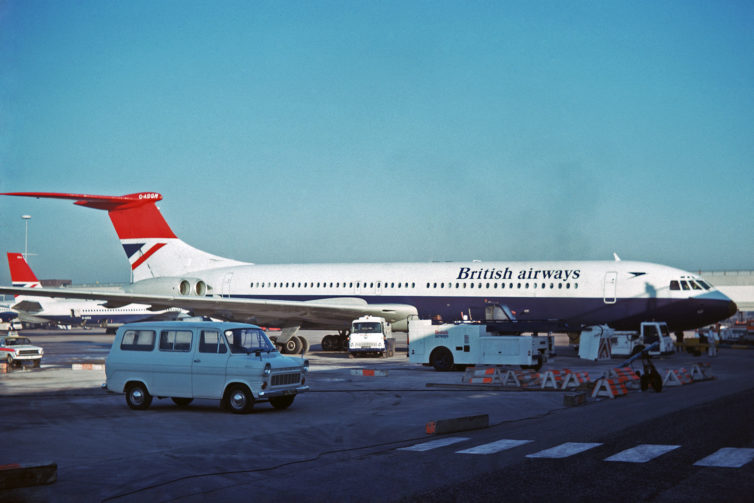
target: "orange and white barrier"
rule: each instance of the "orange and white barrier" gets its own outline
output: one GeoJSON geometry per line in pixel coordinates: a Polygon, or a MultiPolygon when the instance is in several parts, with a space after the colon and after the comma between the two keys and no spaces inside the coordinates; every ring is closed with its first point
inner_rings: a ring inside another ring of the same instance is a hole
{"type": "Polygon", "coordinates": [[[628,395],[628,390],[625,383],[617,379],[610,379],[602,377],[598,380],[592,393],[592,398],[602,397],[604,396],[612,399],[621,396],[628,395]]]}
{"type": "Polygon", "coordinates": [[[675,369],[669,369],[666,374],[663,380],[663,386],[680,386],[693,383],[693,380],[688,370],[683,368],[677,370],[675,369]]]}
{"type": "Polygon", "coordinates": [[[544,389],[549,387],[553,389],[561,389],[565,376],[571,373],[571,371],[567,369],[561,370],[550,370],[545,372],[542,379],[541,388],[544,389]]]}
{"type": "Polygon", "coordinates": [[[72,370],[105,370],[105,364],[79,363],[73,363],[72,366],[72,370]]]}
{"type": "Polygon", "coordinates": [[[575,388],[580,386],[586,383],[591,382],[588,372],[568,372],[563,380],[561,387],[562,390],[566,390],[570,388],[575,388]]]}
{"type": "Polygon", "coordinates": [[[707,375],[706,371],[710,369],[710,363],[706,362],[695,363],[690,372],[691,377],[694,382],[699,381],[709,380],[713,379],[713,376],[707,375]]]}
{"type": "Polygon", "coordinates": [[[619,368],[614,368],[609,371],[608,377],[612,378],[624,383],[628,387],[636,389],[640,389],[640,378],[638,374],[630,367],[623,367],[619,368]]]}
{"type": "Polygon", "coordinates": [[[350,372],[351,375],[370,376],[387,376],[388,372],[384,370],[360,369],[352,369],[350,372]]]}
{"type": "Polygon", "coordinates": [[[466,369],[461,383],[474,384],[492,384],[496,383],[500,384],[502,382],[501,373],[499,367],[493,366],[488,367],[470,367],[466,369]]]}
{"type": "Polygon", "coordinates": [[[502,376],[502,384],[506,386],[510,385],[521,388],[534,388],[539,386],[541,375],[533,370],[509,370],[502,376]]]}

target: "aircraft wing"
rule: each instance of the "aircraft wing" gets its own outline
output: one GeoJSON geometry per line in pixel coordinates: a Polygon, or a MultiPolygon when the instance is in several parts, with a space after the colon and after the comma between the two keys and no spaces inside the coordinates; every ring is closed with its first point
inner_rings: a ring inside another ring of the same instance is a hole
{"type": "MultiPolygon", "coordinates": [[[[219,297],[181,296],[77,290],[78,289],[34,288],[34,297],[47,297],[77,299],[100,300],[105,302],[105,307],[116,307],[132,304],[147,304],[155,311],[176,307],[190,311],[197,316],[207,316],[225,320],[252,323],[260,325],[281,327],[298,326],[307,329],[332,329],[336,327],[349,328],[352,320],[364,315],[380,316],[393,323],[406,320],[410,315],[418,315],[415,306],[403,304],[369,304],[360,298],[342,298],[320,299],[312,301],[292,301],[219,297]]],[[[0,294],[29,295],[28,288],[18,287],[0,287],[0,294]]]]}

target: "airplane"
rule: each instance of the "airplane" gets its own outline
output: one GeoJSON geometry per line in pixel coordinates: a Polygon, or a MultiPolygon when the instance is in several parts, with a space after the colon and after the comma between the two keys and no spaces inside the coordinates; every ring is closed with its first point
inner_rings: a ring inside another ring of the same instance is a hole
{"type": "MultiPolygon", "coordinates": [[[[589,325],[606,324],[618,330],[635,330],[642,321],[666,321],[671,331],[682,331],[708,325],[734,315],[738,308],[733,301],[698,276],[680,269],[653,263],[620,260],[608,261],[546,261],[527,262],[361,263],[261,265],[220,257],[190,246],[175,235],[156,206],[163,196],[152,191],[116,196],[39,192],[13,192],[0,195],[73,200],[75,205],[107,211],[130,264],[134,282],[122,293],[42,289],[43,295],[106,300],[108,306],[137,302],[151,305],[153,309],[177,306],[202,316],[283,328],[279,341],[286,352],[299,352],[303,341],[295,333],[300,329],[334,329],[346,334],[352,320],[364,315],[381,316],[391,323],[395,331],[406,331],[410,317],[449,322],[459,320],[506,320],[557,325],[557,332],[574,333],[589,325]]],[[[0,293],[17,293],[19,289],[0,287],[0,293]]]]}
{"type": "Polygon", "coordinates": [[[61,298],[53,299],[35,295],[36,291],[42,288],[41,284],[21,253],[14,253],[8,252],[7,257],[13,286],[28,289],[21,294],[16,296],[15,301],[11,306],[12,311],[18,314],[19,321],[26,323],[47,323],[51,322],[63,325],[79,325],[84,326],[89,323],[93,323],[107,327],[109,331],[113,331],[118,326],[124,323],[164,317],[168,319],[174,319],[180,310],[163,311],[157,312],[150,310],[150,305],[138,304],[130,304],[122,307],[110,308],[105,307],[102,300],[74,300],[61,298]]]}

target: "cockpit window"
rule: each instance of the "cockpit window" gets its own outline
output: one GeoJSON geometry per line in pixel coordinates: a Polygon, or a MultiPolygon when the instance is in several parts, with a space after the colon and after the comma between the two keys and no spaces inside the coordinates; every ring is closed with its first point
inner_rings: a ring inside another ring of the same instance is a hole
{"type": "Polygon", "coordinates": [[[702,290],[702,289],[695,281],[689,280],[689,283],[694,290],[702,290]]]}
{"type": "Polygon", "coordinates": [[[712,288],[709,284],[702,280],[696,279],[697,283],[702,286],[705,290],[709,290],[712,288]]]}
{"type": "Polygon", "coordinates": [[[676,280],[671,280],[670,285],[670,290],[680,290],[680,286],[678,281],[676,280]]]}
{"type": "Polygon", "coordinates": [[[683,290],[690,290],[690,288],[687,282],[683,280],[680,281],[683,290]]]}

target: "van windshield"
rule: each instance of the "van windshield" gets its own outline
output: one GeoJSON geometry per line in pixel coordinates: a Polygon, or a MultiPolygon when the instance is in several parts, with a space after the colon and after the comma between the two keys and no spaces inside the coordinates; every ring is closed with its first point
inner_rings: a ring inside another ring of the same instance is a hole
{"type": "Polygon", "coordinates": [[[227,330],[224,333],[230,348],[231,353],[252,353],[257,351],[268,352],[274,351],[275,349],[271,342],[263,331],[257,328],[239,328],[227,330]]]}

